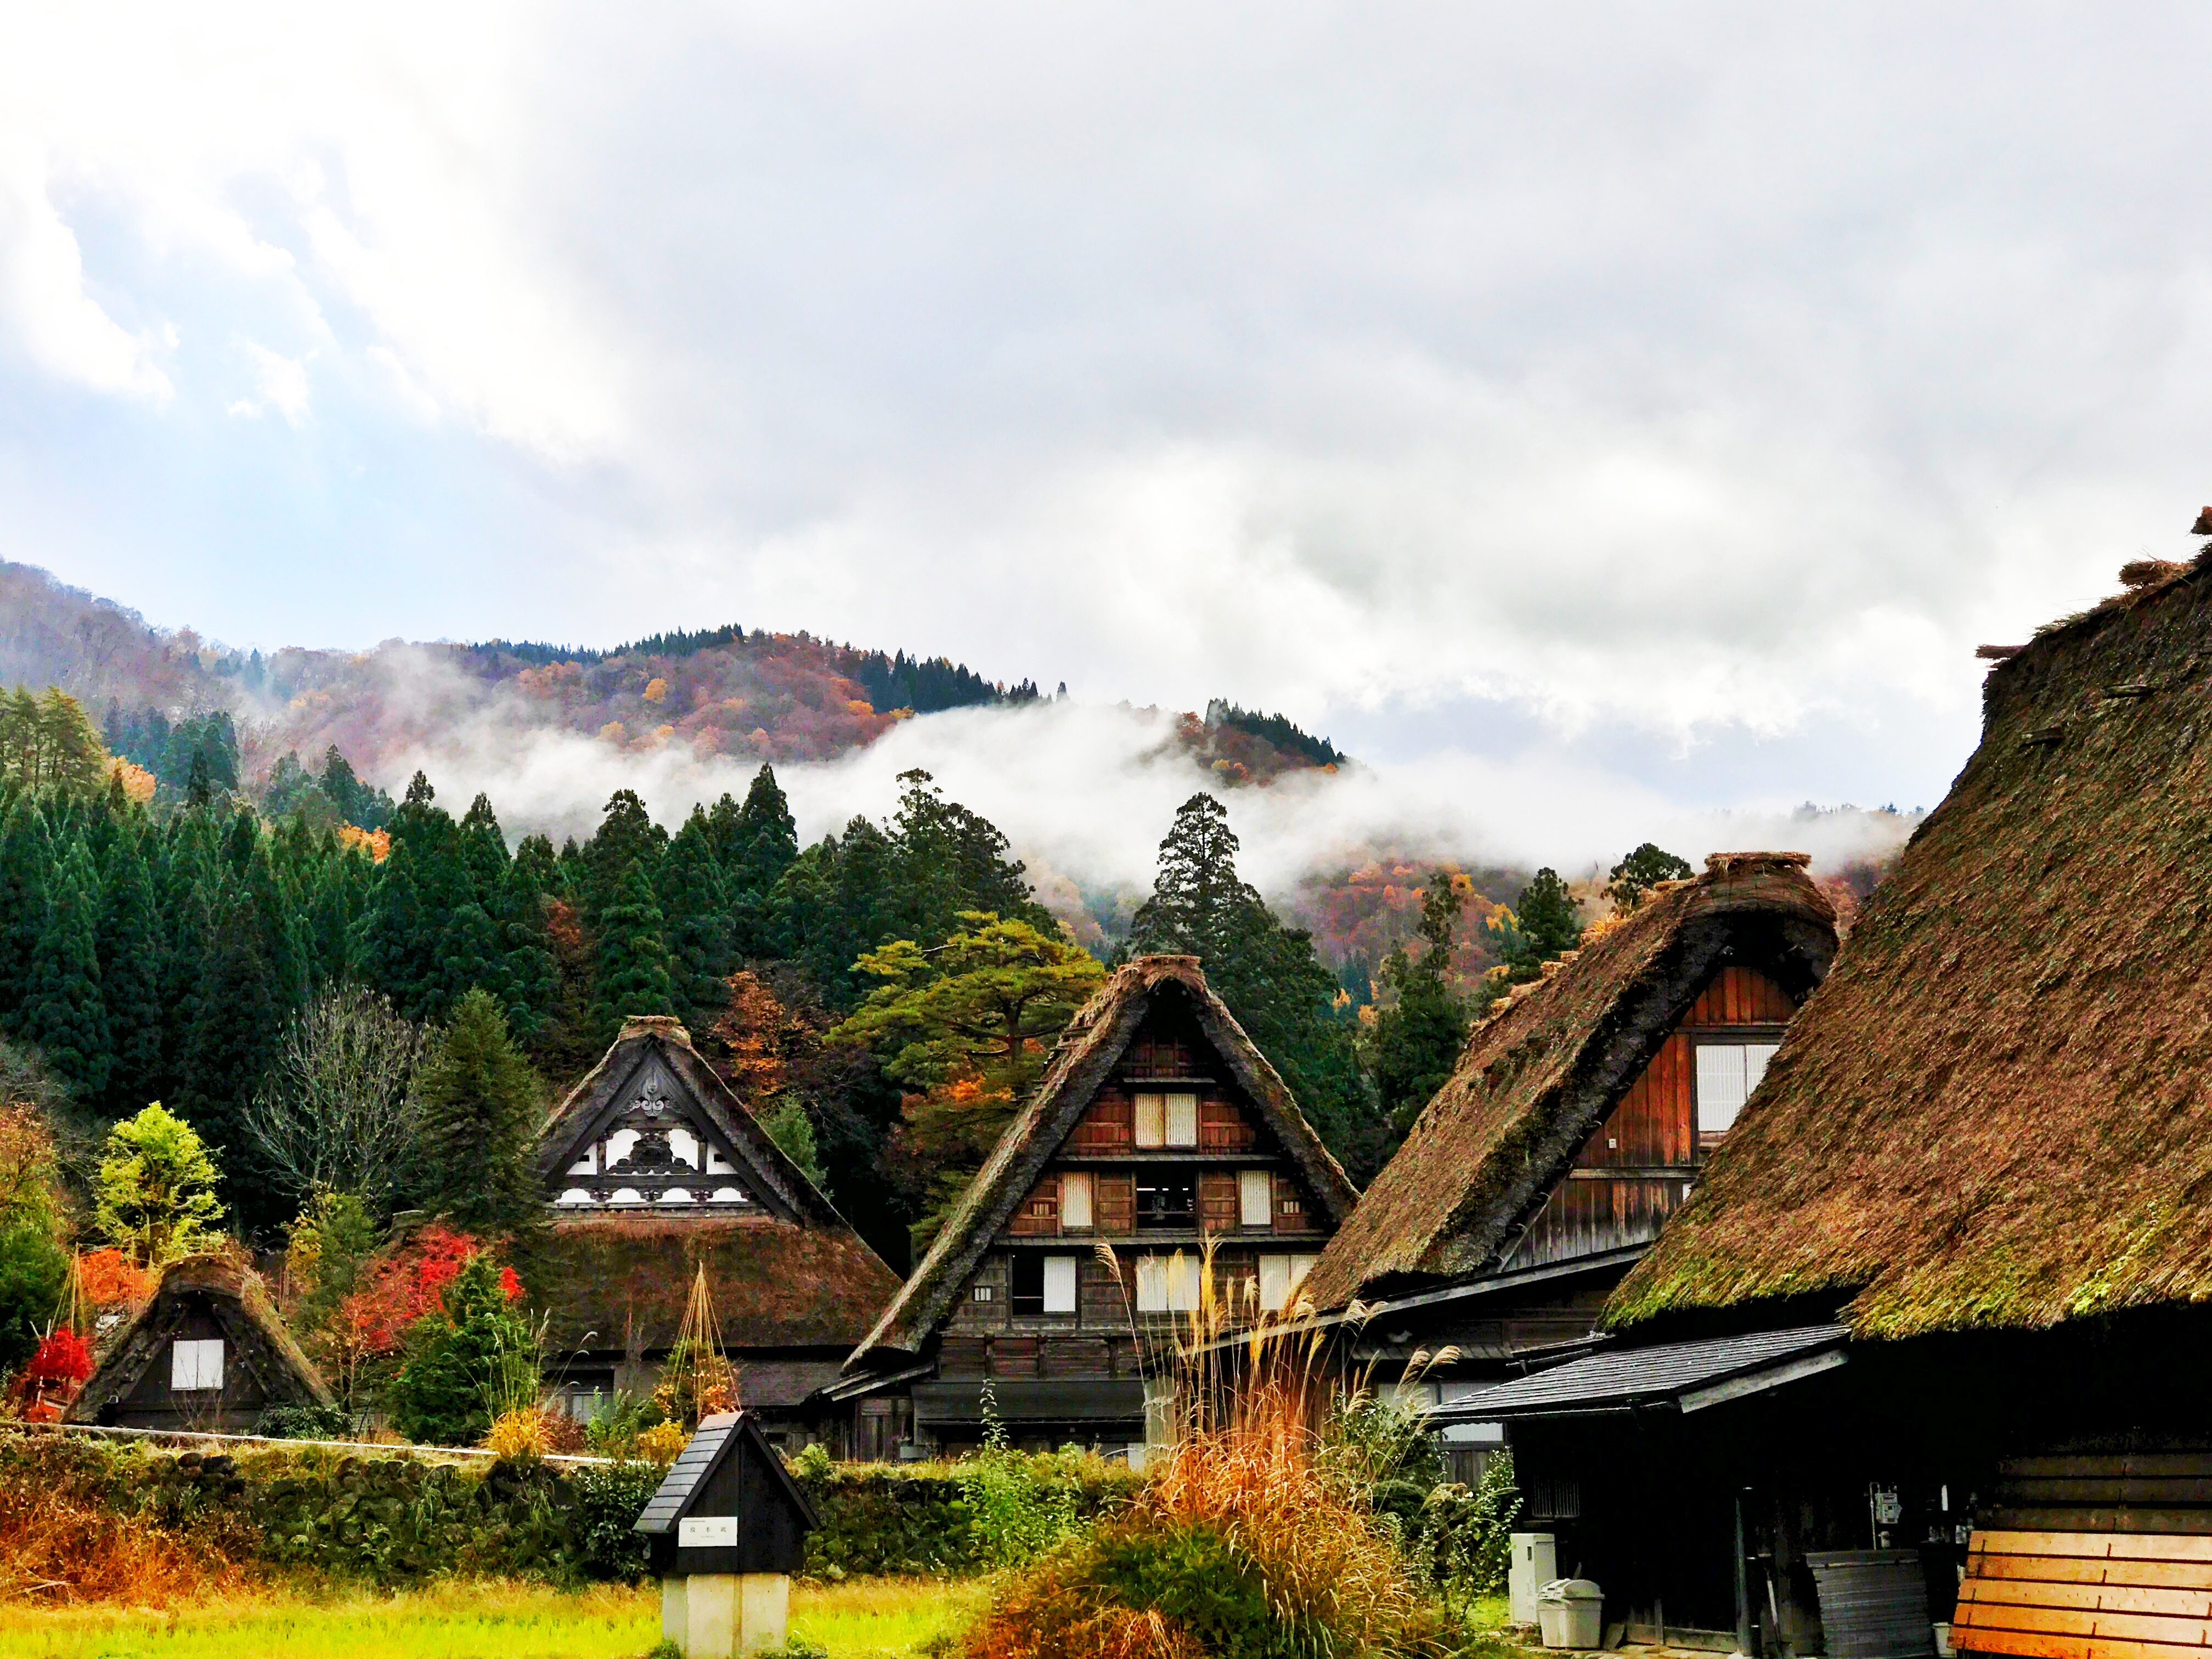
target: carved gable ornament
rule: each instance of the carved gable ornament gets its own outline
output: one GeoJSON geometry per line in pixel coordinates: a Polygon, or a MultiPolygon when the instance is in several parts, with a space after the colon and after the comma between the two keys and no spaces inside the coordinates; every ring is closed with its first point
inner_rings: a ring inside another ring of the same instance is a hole
{"type": "Polygon", "coordinates": [[[710,1111],[656,1054],[649,1058],[568,1152],[554,1180],[553,1204],[562,1212],[712,1212],[726,1214],[763,1213],[761,1188],[710,1111]]]}

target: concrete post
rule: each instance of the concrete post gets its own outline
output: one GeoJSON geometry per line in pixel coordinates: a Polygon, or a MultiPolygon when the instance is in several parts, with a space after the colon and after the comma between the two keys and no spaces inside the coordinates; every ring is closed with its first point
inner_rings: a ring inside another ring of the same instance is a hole
{"type": "Polygon", "coordinates": [[[663,1579],[663,1633],[690,1659],[726,1659],[784,1646],[787,1634],[789,1579],[786,1574],[696,1574],[663,1579]]]}

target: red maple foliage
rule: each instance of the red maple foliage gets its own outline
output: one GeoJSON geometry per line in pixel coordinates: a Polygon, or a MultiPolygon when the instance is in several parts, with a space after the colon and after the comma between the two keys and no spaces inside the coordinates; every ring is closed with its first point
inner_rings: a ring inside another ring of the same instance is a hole
{"type": "MultiPolygon", "coordinates": [[[[434,1222],[413,1235],[398,1250],[371,1267],[368,1284],[347,1298],[340,1310],[339,1322],[351,1344],[368,1355],[391,1354],[399,1350],[408,1329],[424,1315],[442,1310],[443,1289],[483,1247],[473,1236],[434,1222]]],[[[520,1299],[524,1287],[510,1266],[501,1269],[501,1286],[510,1300],[520,1299]]]]}
{"type": "Polygon", "coordinates": [[[82,1382],[91,1376],[94,1366],[90,1348],[83,1338],[66,1325],[58,1327],[44,1340],[23,1373],[27,1379],[45,1382],[82,1382]]]}

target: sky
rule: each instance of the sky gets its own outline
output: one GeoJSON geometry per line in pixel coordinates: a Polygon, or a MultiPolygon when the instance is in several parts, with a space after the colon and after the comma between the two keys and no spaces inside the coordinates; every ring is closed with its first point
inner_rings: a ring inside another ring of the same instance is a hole
{"type": "Polygon", "coordinates": [[[2124,560],[2193,556],[2212,392],[2212,106],[2197,80],[2212,33],[2202,7],[1055,3],[312,7],[210,4],[0,6],[0,555],[240,647],[506,635],[592,644],[728,621],[954,657],[993,677],[1066,684],[1076,703],[1276,708],[1505,839],[1816,801],[1932,806],[1975,741],[1982,642],[2006,643],[2113,590],[2124,560]]]}

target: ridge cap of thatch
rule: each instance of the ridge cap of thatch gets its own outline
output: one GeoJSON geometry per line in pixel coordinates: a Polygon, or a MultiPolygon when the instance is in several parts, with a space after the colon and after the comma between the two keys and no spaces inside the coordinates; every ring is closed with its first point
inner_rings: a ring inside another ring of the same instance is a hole
{"type": "Polygon", "coordinates": [[[1835,908],[1806,872],[1810,859],[1802,853],[1751,851],[1713,854],[1698,876],[1661,884],[1625,920],[1581,947],[1571,962],[1499,999],[1490,1018],[1472,1028],[1450,1078],[1423,1109],[1398,1152],[1369,1186],[1352,1217],[1328,1243],[1306,1285],[1318,1307],[1343,1307],[1386,1280],[1455,1279],[1483,1270],[1507,1245],[1521,1214],[1540,1202],[1719,967],[1728,960],[1760,967],[1800,995],[1823,976],[1837,947],[1835,908]]]}
{"type": "Polygon", "coordinates": [[[846,1370],[860,1366],[876,1350],[912,1354],[948,1315],[951,1298],[1072,1128],[1133,1038],[1154,993],[1171,984],[1190,998],[1200,1027],[1335,1221],[1350,1213],[1358,1194],[1339,1164],[1316,1135],[1277,1072],[1209,985],[1195,955],[1160,954],[1138,957],[1115,969],[1071,1020],[1030,1099],[1017,1113],[891,1304],[846,1362],[846,1370]]]}

